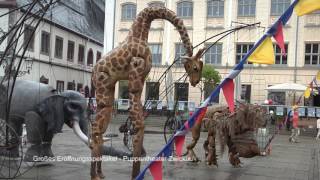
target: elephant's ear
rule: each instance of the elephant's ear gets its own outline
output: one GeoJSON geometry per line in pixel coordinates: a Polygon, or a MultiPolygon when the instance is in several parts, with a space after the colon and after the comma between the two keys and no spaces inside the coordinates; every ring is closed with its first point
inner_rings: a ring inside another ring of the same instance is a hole
{"type": "Polygon", "coordinates": [[[65,99],[63,96],[58,95],[54,95],[47,98],[41,102],[40,103],[38,107],[38,110],[40,115],[47,125],[47,132],[56,133],[60,132],[62,129],[64,122],[64,109],[63,107],[65,99]]]}

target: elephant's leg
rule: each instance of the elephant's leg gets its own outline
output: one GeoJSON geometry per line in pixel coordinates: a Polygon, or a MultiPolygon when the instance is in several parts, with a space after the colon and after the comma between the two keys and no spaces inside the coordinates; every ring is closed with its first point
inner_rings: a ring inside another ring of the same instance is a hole
{"type": "Polygon", "coordinates": [[[196,162],[200,161],[199,158],[198,158],[193,150],[193,149],[196,145],[200,137],[201,124],[199,123],[200,124],[195,124],[193,128],[192,129],[192,141],[187,147],[187,153],[188,155],[186,156],[194,162],[196,162]]]}
{"type": "Polygon", "coordinates": [[[237,152],[237,148],[235,143],[233,143],[230,137],[229,137],[227,141],[227,145],[229,149],[229,162],[235,167],[242,167],[240,166],[241,162],[239,158],[239,153],[237,152]]]}
{"type": "MultiPolygon", "coordinates": [[[[141,154],[143,150],[144,125],[143,107],[141,103],[141,94],[143,89],[145,77],[146,72],[144,71],[145,69],[145,60],[141,58],[133,58],[133,59],[130,64],[129,77],[129,93],[130,105],[129,116],[132,121],[133,127],[135,132],[136,132],[133,136],[132,142],[133,146],[133,157],[141,157],[141,154]]],[[[131,178],[134,179],[139,174],[140,170],[140,166],[141,162],[139,160],[133,162],[132,174],[131,178]]]]}
{"type": "Polygon", "coordinates": [[[113,82],[106,73],[99,72],[93,77],[102,81],[110,83],[111,84],[99,83],[95,84],[97,95],[97,113],[95,121],[92,123],[91,142],[90,146],[92,154],[91,156],[94,158],[91,163],[91,180],[99,180],[104,177],[101,167],[102,150],[103,142],[103,134],[106,130],[110,121],[111,121],[112,110],[114,99],[114,86],[113,82]]]}
{"type": "Polygon", "coordinates": [[[25,118],[27,137],[28,141],[31,145],[28,149],[25,156],[24,160],[27,161],[33,161],[37,159],[32,159],[36,156],[42,157],[49,156],[47,157],[52,157],[54,156],[52,152],[51,147],[53,137],[53,133],[47,132],[46,134],[46,127],[47,129],[45,122],[36,112],[31,111],[26,113],[25,118]]]}

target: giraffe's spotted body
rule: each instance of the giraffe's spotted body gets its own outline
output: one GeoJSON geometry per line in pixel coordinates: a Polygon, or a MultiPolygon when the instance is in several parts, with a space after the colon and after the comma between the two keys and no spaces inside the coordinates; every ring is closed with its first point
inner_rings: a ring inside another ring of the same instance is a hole
{"type": "MultiPolygon", "coordinates": [[[[133,156],[139,157],[141,154],[144,130],[143,115],[143,109],[140,101],[145,79],[152,66],[151,51],[148,46],[148,35],[151,23],[155,19],[165,19],[169,21],[175,26],[179,33],[186,50],[186,54],[184,66],[188,74],[191,85],[195,86],[200,81],[202,67],[202,63],[199,59],[204,49],[201,50],[194,56],[189,36],[182,20],[177,17],[174,12],[163,7],[150,7],[145,9],[138,14],[126,39],[122,43],[107,54],[103,56],[95,66],[92,75],[92,82],[96,89],[96,96],[98,108],[95,122],[93,122],[91,148],[93,157],[101,157],[101,146],[103,142],[102,137],[111,119],[112,107],[114,100],[115,85],[118,80],[128,80],[129,95],[130,101],[129,117],[132,121],[133,125],[137,132],[133,138],[133,156]]],[[[93,161],[91,164],[91,176],[92,180],[98,180],[104,177],[101,170],[101,161],[93,161]]],[[[140,162],[138,161],[133,163],[132,179],[138,175],[140,168],[140,162]]]]}

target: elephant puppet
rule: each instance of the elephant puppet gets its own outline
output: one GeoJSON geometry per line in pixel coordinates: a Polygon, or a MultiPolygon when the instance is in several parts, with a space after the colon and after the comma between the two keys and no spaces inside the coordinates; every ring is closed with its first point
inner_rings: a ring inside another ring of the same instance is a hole
{"type": "MultiPolygon", "coordinates": [[[[14,128],[18,135],[22,135],[22,124],[26,123],[27,137],[28,141],[31,145],[27,150],[24,160],[27,161],[33,161],[33,156],[43,157],[45,156],[50,157],[54,156],[51,149],[51,145],[54,134],[61,132],[64,123],[74,130],[75,134],[88,145],[88,139],[87,135],[88,130],[87,107],[86,99],[79,93],[75,91],[66,91],[59,94],[57,91],[48,85],[36,82],[24,80],[17,80],[14,87],[10,109],[9,124],[14,128]]],[[[7,82],[4,82],[0,87],[0,99],[0,119],[5,119],[6,106],[7,102],[3,99],[7,99],[7,82]]],[[[130,154],[116,150],[111,147],[102,146],[103,154],[121,157],[124,156],[131,156],[130,154]]],[[[17,148],[10,150],[11,156],[19,156],[18,147],[17,148]]]]}

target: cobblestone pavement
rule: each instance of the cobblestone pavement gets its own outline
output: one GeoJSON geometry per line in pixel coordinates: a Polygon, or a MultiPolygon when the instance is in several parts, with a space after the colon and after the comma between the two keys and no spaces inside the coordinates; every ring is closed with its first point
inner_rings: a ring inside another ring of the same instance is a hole
{"type": "MultiPolygon", "coordinates": [[[[226,155],[218,158],[219,167],[210,167],[206,165],[204,161],[199,163],[183,162],[164,162],[163,174],[165,179],[171,180],[215,180],[231,180],[235,179],[244,180],[252,180],[279,179],[284,180],[288,179],[315,180],[319,180],[320,146],[320,142],[311,137],[300,137],[300,143],[289,143],[287,135],[277,135],[272,143],[272,151],[270,156],[261,157],[257,157],[249,159],[241,159],[243,163],[242,168],[233,168],[228,161],[226,155]]],[[[89,172],[90,166],[89,162],[64,162],[52,162],[39,164],[18,179],[61,180],[86,180],[90,179],[89,172]]],[[[56,156],[86,157],[90,156],[90,151],[73,133],[71,129],[65,127],[62,133],[56,135],[53,144],[53,151],[56,156]]],[[[107,180],[125,180],[130,179],[131,169],[131,162],[119,160],[117,161],[108,161],[103,163],[103,169],[107,180]]],[[[160,132],[156,134],[147,134],[144,139],[144,144],[147,151],[147,156],[151,156],[157,153],[164,144],[163,136],[160,132]]],[[[202,145],[207,133],[202,133],[201,138],[195,150],[197,154],[203,161],[204,154],[202,145]]],[[[112,141],[105,144],[124,149],[122,142],[122,136],[120,133],[119,136],[112,138],[112,141]]],[[[107,132],[112,133],[118,133],[118,129],[119,125],[111,125],[107,132]]],[[[151,127],[147,128],[150,131],[157,131],[162,132],[162,128],[151,127]]],[[[153,179],[148,171],[145,177],[146,180],[153,179]]],[[[187,142],[191,142],[190,132],[187,138],[187,142]]],[[[147,163],[144,161],[142,167],[147,163]]]]}

